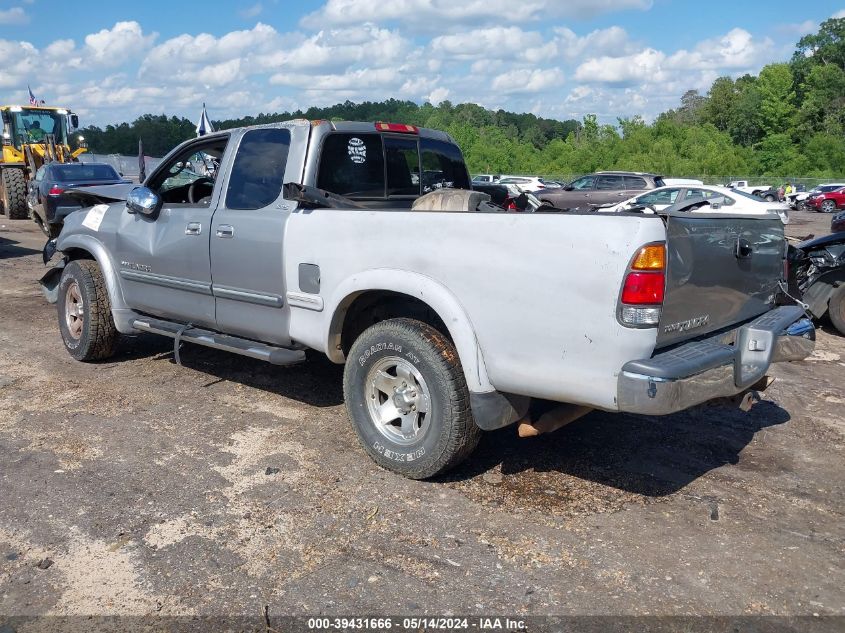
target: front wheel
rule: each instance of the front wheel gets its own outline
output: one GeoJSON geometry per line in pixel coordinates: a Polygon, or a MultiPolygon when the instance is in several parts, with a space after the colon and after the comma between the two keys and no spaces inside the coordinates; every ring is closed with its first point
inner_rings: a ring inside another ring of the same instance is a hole
{"type": "Polygon", "coordinates": [[[81,361],[103,360],[112,356],[119,336],[112,317],[110,302],[103,275],[97,263],[91,260],[76,260],[70,262],[63,271],[59,286],[57,306],[59,326],[64,345],[72,357],[81,361]]]}
{"type": "Polygon", "coordinates": [[[424,479],[445,472],[465,459],[476,447],[481,435],[470,410],[469,393],[457,353],[449,338],[427,324],[411,319],[392,319],[375,324],[360,335],[349,352],[344,373],[344,396],[349,417],[364,448],[379,465],[413,479],[424,479]]]}
{"type": "Polygon", "coordinates": [[[833,213],[836,209],[836,202],[833,200],[826,200],[822,202],[821,207],[822,212],[827,213],[833,213]]]}

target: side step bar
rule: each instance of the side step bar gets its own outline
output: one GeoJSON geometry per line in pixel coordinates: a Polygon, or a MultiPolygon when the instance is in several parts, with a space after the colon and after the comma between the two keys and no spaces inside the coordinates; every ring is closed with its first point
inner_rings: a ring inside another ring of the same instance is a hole
{"type": "Polygon", "coordinates": [[[305,361],[305,351],[278,347],[205,329],[191,327],[187,328],[182,324],[151,318],[142,317],[132,320],[132,326],[139,330],[175,338],[179,336],[180,340],[235,353],[268,362],[275,365],[286,366],[293,365],[305,361]]]}

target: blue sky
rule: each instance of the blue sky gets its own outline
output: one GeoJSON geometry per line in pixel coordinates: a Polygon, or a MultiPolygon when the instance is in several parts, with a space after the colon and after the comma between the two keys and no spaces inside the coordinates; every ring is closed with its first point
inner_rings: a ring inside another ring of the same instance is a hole
{"type": "Polygon", "coordinates": [[[559,118],[580,118],[594,112],[604,121],[637,114],[650,118],[675,104],[688,88],[705,92],[716,76],[755,73],[766,64],[789,59],[796,41],[831,16],[845,17],[845,0],[798,3],[778,0],[740,2],[661,0],[335,0],[228,2],[195,3],[148,1],[70,2],[63,0],[0,0],[0,103],[26,102],[28,83],[39,98],[78,111],[85,123],[104,124],[131,120],[145,112],[173,114],[195,119],[204,101],[213,119],[342,102],[394,98],[438,102],[445,99],[559,118]]]}

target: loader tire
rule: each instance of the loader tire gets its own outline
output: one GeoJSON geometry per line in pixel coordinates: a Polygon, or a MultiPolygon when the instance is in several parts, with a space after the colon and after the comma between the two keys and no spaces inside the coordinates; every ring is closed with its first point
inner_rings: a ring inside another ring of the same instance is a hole
{"type": "Polygon", "coordinates": [[[26,202],[26,182],[23,169],[15,168],[7,168],[2,170],[2,183],[0,183],[0,205],[2,205],[3,212],[10,219],[26,219],[28,216],[28,210],[26,202]]]}

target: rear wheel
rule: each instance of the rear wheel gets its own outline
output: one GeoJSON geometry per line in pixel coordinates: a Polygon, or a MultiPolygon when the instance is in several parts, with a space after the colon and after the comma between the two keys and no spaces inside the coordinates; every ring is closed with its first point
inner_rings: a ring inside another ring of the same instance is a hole
{"type": "Polygon", "coordinates": [[[9,219],[26,219],[28,216],[28,209],[26,203],[26,182],[23,169],[17,168],[4,168],[0,177],[0,201],[3,211],[9,219]]]}
{"type": "Polygon", "coordinates": [[[833,213],[836,209],[836,202],[833,200],[824,200],[821,204],[821,208],[822,212],[827,213],[833,213]]]}
{"type": "Polygon", "coordinates": [[[448,338],[427,324],[411,319],[392,319],[375,324],[360,335],[349,352],[344,373],[344,395],[349,417],[364,448],[379,465],[413,479],[428,478],[444,472],[460,463],[474,450],[482,433],[474,422],[469,405],[469,394],[457,352],[448,338]]]}
{"type": "Polygon", "coordinates": [[[64,270],[60,280],[57,305],[59,327],[65,347],[72,357],[81,361],[103,360],[112,356],[119,336],[112,317],[109,297],[101,270],[96,262],[91,260],[76,260],[69,263],[64,270]]]}
{"type": "Polygon", "coordinates": [[[845,286],[841,286],[836,289],[829,300],[828,311],[830,319],[834,326],[841,334],[845,335],[845,286]]]}

